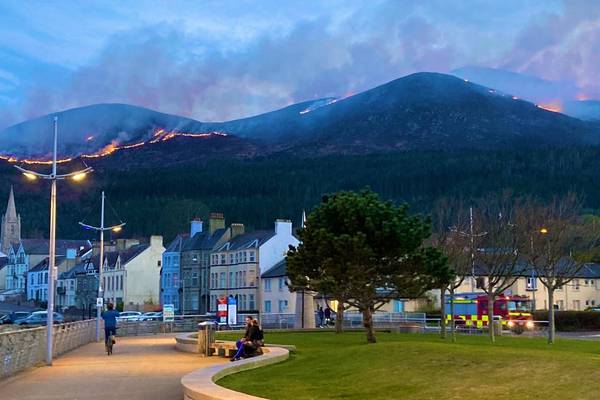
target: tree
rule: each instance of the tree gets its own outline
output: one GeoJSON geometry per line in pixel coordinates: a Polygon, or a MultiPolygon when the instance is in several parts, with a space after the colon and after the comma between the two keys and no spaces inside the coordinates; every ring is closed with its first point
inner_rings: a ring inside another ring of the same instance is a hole
{"type": "Polygon", "coordinates": [[[548,343],[553,345],[555,338],[555,325],[554,292],[576,278],[583,267],[591,258],[600,238],[600,223],[595,217],[582,218],[580,214],[581,210],[581,202],[576,195],[570,194],[564,197],[554,199],[548,204],[541,204],[530,199],[518,219],[522,234],[522,241],[523,255],[532,268],[530,275],[534,279],[538,279],[547,290],[548,302],[548,343]]]}
{"type": "Polygon", "coordinates": [[[490,341],[495,343],[494,324],[494,304],[497,297],[514,284],[521,274],[523,266],[519,261],[519,238],[517,226],[514,222],[515,215],[519,206],[518,202],[514,202],[508,193],[500,196],[489,197],[482,200],[478,208],[479,216],[478,220],[486,231],[485,236],[480,236],[475,243],[477,247],[474,253],[476,274],[484,280],[479,286],[487,296],[488,326],[490,341]]]}
{"type": "Polygon", "coordinates": [[[426,291],[435,287],[437,283],[452,276],[445,258],[438,249],[424,246],[423,241],[430,236],[430,222],[422,217],[409,215],[407,205],[397,207],[390,202],[384,202],[373,192],[367,190],[359,193],[343,192],[324,197],[322,202],[308,217],[305,229],[300,230],[299,235],[301,242],[297,249],[292,248],[288,254],[288,273],[293,285],[304,284],[309,280],[313,290],[341,290],[346,302],[361,311],[368,343],[376,343],[373,323],[373,313],[392,299],[419,297],[426,291]]]}
{"type": "Polygon", "coordinates": [[[454,306],[455,292],[461,285],[466,277],[472,273],[472,243],[477,235],[473,231],[472,207],[469,216],[460,201],[442,199],[436,205],[434,214],[435,222],[435,230],[432,236],[432,244],[440,249],[447,258],[452,272],[450,279],[439,282],[441,305],[440,335],[444,340],[446,336],[446,328],[445,293],[448,292],[450,306],[449,315],[451,316],[450,327],[452,342],[456,342],[456,329],[454,317],[455,313],[454,306]]]}

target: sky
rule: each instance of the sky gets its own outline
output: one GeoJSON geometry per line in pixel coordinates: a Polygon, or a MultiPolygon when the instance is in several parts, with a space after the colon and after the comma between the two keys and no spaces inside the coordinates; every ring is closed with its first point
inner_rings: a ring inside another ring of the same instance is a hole
{"type": "Polygon", "coordinates": [[[467,65],[499,68],[564,82],[600,93],[597,81],[600,70],[600,1],[588,0],[455,0],[380,0],[358,1],[349,0],[309,1],[305,0],[169,1],[74,1],[4,0],[0,2],[0,129],[37,116],[74,107],[110,102],[127,103],[206,121],[222,121],[266,112],[295,102],[331,96],[346,96],[412,73],[422,71],[448,72],[467,65]]]}

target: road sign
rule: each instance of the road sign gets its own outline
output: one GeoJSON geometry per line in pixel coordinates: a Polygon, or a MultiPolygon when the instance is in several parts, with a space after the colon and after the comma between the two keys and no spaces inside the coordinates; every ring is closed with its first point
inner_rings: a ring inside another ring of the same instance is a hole
{"type": "Polygon", "coordinates": [[[173,304],[166,304],[164,305],[163,306],[163,321],[166,322],[173,322],[174,320],[175,311],[174,306],[173,304]]]}
{"type": "Polygon", "coordinates": [[[99,307],[103,307],[103,298],[99,297],[98,297],[96,302],[96,306],[99,307]]]}
{"type": "Polygon", "coordinates": [[[227,300],[227,323],[230,327],[231,326],[237,325],[237,304],[236,299],[232,296],[230,295],[227,300]]]}

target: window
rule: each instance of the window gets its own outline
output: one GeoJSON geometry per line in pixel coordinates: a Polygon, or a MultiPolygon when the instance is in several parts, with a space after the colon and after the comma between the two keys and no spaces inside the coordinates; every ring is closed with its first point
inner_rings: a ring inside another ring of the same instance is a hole
{"type": "Polygon", "coordinates": [[[254,251],[250,251],[249,254],[249,258],[250,262],[254,262],[255,260],[255,253],[254,251]]]}
{"type": "Polygon", "coordinates": [[[247,262],[247,252],[243,252],[242,255],[242,260],[243,262],[247,262]]]}
{"type": "Polygon", "coordinates": [[[279,312],[282,313],[286,312],[288,307],[288,301],[286,300],[279,300],[279,312]]]}
{"type": "MultiPolygon", "coordinates": [[[[34,274],[31,274],[30,277],[30,284],[33,285],[34,283],[34,274]]],[[[10,275],[10,270],[9,273],[10,275]]]]}
{"type": "Polygon", "coordinates": [[[270,300],[266,300],[264,303],[264,312],[267,313],[271,313],[271,302],[270,300]]]}
{"type": "Polygon", "coordinates": [[[221,254],[221,264],[225,264],[226,263],[226,259],[225,254],[221,254]]]}
{"type": "MultiPolygon", "coordinates": [[[[230,272],[229,275],[229,287],[232,287],[237,286],[237,282],[234,282],[234,272],[230,272]]],[[[235,275],[237,279],[237,271],[235,274],[235,275]]]]}
{"type": "Polygon", "coordinates": [[[176,273],[173,273],[172,278],[173,279],[172,284],[173,287],[178,287],[179,282],[178,281],[178,273],[174,272],[176,273]]]}
{"type": "Polygon", "coordinates": [[[157,265],[160,269],[161,265],[161,260],[158,260],[157,263],[157,265]]]}
{"type": "Polygon", "coordinates": [[[281,277],[280,279],[279,277],[279,291],[283,291],[283,290],[285,286],[285,278],[281,277]]]}
{"type": "Polygon", "coordinates": [[[242,274],[242,278],[241,285],[239,286],[245,287],[246,285],[246,271],[243,271],[242,274]]]}
{"type": "Polygon", "coordinates": [[[574,279],[573,282],[573,290],[578,291],[580,288],[580,283],[579,279],[574,279]]]}
{"type": "Polygon", "coordinates": [[[254,296],[253,294],[249,294],[248,298],[249,302],[248,306],[250,310],[254,310],[255,308],[255,303],[254,296]]]}
{"type": "Polygon", "coordinates": [[[229,263],[232,264],[233,264],[234,256],[232,253],[229,255],[229,263]]]}
{"type": "Polygon", "coordinates": [[[197,271],[193,271],[195,272],[192,272],[192,284],[191,282],[192,287],[197,287],[199,284],[198,276],[198,272],[197,271]]]}
{"type": "Polygon", "coordinates": [[[220,280],[220,284],[219,286],[220,288],[224,288],[226,287],[226,283],[225,281],[226,279],[225,272],[221,272],[219,276],[220,280]]]}
{"type": "Polygon", "coordinates": [[[526,286],[526,290],[530,291],[534,291],[537,290],[537,279],[534,277],[528,277],[527,279],[526,286]]]}
{"type": "Polygon", "coordinates": [[[268,279],[268,278],[264,280],[264,291],[266,292],[270,292],[271,290],[271,279],[268,279]]]}

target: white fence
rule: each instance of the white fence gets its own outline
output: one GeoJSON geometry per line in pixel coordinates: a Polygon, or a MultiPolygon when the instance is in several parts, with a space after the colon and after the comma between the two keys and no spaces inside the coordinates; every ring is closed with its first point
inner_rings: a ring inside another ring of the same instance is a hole
{"type": "MultiPolygon", "coordinates": [[[[46,327],[38,327],[0,333],[0,379],[14,374],[24,369],[43,363],[45,359],[46,339],[46,327]]],[[[95,320],[86,320],[70,323],[62,324],[54,326],[54,339],[53,353],[55,357],[95,340],[95,320]]]]}

